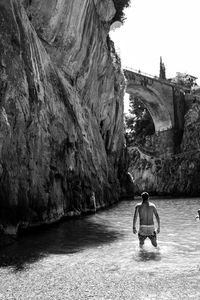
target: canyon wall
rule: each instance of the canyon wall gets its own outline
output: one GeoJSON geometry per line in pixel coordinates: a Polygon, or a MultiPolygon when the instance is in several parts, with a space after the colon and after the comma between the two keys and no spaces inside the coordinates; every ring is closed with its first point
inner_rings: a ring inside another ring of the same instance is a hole
{"type": "Polygon", "coordinates": [[[153,195],[185,196],[199,196],[200,192],[200,182],[199,178],[200,170],[200,99],[198,95],[186,95],[185,103],[187,108],[184,118],[184,123],[183,134],[179,148],[179,153],[165,157],[156,157],[143,153],[140,149],[133,147],[129,149],[130,155],[130,163],[129,170],[133,175],[135,182],[135,189],[136,193],[140,193],[145,190],[149,191],[153,195]]]}
{"type": "Polygon", "coordinates": [[[22,228],[55,221],[66,215],[77,215],[106,206],[119,200],[121,190],[119,178],[123,176],[123,152],[124,146],[123,123],[123,99],[125,83],[121,70],[120,61],[114,50],[114,46],[108,35],[111,22],[116,12],[113,1],[109,0],[0,0],[0,224],[4,232],[15,234],[20,226],[22,228]]]}

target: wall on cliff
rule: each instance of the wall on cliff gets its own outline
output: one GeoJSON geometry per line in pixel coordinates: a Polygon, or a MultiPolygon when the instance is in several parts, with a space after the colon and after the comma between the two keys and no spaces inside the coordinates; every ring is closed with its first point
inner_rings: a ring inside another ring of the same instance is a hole
{"type": "Polygon", "coordinates": [[[123,131],[123,108],[124,78],[121,72],[120,61],[115,53],[113,44],[108,37],[110,22],[116,13],[113,1],[93,0],[78,0],[74,1],[58,0],[0,0],[0,129],[0,222],[6,232],[15,232],[19,226],[28,226],[55,221],[65,215],[75,214],[94,209],[94,201],[97,207],[102,207],[117,201],[120,195],[119,172],[120,159],[122,155],[124,142],[123,131]]]}

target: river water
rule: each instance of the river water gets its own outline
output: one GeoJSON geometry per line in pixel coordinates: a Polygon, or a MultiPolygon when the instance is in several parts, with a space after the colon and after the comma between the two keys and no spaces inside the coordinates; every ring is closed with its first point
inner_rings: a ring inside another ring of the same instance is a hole
{"type": "Polygon", "coordinates": [[[137,235],[132,235],[132,219],[135,205],[137,201],[124,201],[109,209],[80,219],[72,219],[40,232],[21,237],[16,244],[7,247],[0,251],[0,299],[70,299],[74,300],[79,299],[160,299],[200,299],[200,223],[195,220],[200,203],[200,199],[195,198],[191,199],[155,199],[151,200],[156,204],[161,220],[161,231],[158,237],[159,250],[154,249],[149,240],[145,241],[145,251],[139,251],[137,235]]]}

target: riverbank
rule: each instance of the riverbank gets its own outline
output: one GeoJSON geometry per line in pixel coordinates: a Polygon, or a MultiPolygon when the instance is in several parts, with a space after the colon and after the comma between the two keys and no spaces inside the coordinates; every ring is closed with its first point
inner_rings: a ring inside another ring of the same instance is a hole
{"type": "Polygon", "coordinates": [[[125,200],[122,199],[118,202],[112,203],[106,206],[106,205],[100,207],[100,206],[95,207],[95,209],[89,209],[82,211],[72,211],[66,214],[59,219],[58,219],[53,222],[48,222],[50,223],[43,222],[35,224],[30,224],[28,225],[24,224],[23,226],[19,226],[17,231],[16,234],[7,234],[3,233],[3,230],[1,230],[0,235],[0,249],[10,245],[16,242],[20,239],[21,236],[27,236],[33,234],[38,234],[45,233],[47,231],[57,227],[65,223],[67,224],[68,221],[73,220],[81,219],[94,214],[102,211],[111,209],[116,206],[120,202],[125,200]]]}

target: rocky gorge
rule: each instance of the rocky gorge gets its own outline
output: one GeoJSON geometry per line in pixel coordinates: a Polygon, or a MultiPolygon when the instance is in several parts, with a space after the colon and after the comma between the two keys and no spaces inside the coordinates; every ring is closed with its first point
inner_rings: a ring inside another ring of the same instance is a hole
{"type": "Polygon", "coordinates": [[[139,193],[144,190],[148,190],[151,195],[162,195],[175,197],[176,196],[199,196],[200,190],[199,178],[200,170],[200,149],[199,144],[200,138],[199,134],[200,118],[200,104],[199,89],[197,91],[185,96],[182,100],[185,101],[184,123],[182,136],[180,142],[179,149],[175,154],[160,157],[152,155],[137,147],[129,147],[130,161],[129,171],[132,173],[135,180],[135,192],[139,193]]]}
{"type": "Polygon", "coordinates": [[[120,181],[126,174],[124,160],[123,98],[125,86],[125,82],[121,67],[120,60],[115,51],[113,42],[109,39],[109,29],[117,13],[113,0],[78,0],[74,1],[58,0],[0,0],[0,155],[0,218],[1,230],[5,233],[16,234],[19,229],[55,222],[65,216],[79,215],[86,212],[94,211],[99,208],[107,206],[119,200],[121,191],[120,181]]]}

